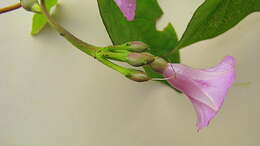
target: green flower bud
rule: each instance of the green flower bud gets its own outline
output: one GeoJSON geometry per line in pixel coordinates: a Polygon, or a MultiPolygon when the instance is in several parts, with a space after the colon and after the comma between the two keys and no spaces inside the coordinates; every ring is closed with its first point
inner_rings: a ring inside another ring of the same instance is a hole
{"type": "Polygon", "coordinates": [[[127,63],[133,66],[137,67],[149,64],[153,62],[154,60],[154,56],[152,54],[148,53],[129,53],[127,63]]]}
{"type": "Polygon", "coordinates": [[[169,63],[162,58],[158,57],[155,58],[155,59],[150,65],[153,70],[159,73],[163,73],[166,68],[167,68],[168,64],[169,63]]]}
{"type": "Polygon", "coordinates": [[[112,46],[105,47],[105,49],[112,51],[119,52],[125,51],[136,52],[143,52],[149,48],[150,47],[146,44],[140,41],[134,41],[132,42],[128,42],[120,45],[112,46]]]}
{"type": "Polygon", "coordinates": [[[139,70],[131,69],[129,73],[126,75],[125,76],[131,80],[138,82],[142,82],[149,81],[150,80],[150,76],[149,78],[148,75],[144,72],[139,70]]]}
{"type": "Polygon", "coordinates": [[[127,49],[127,50],[135,52],[142,52],[149,48],[150,47],[146,44],[140,41],[132,41],[134,42],[130,42],[126,43],[127,49]]]}

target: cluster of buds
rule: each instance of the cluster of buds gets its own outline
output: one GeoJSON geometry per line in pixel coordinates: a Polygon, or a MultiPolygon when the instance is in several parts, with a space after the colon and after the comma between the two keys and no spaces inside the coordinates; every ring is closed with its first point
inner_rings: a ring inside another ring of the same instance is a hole
{"type": "MultiPolygon", "coordinates": [[[[140,67],[151,64],[155,59],[155,57],[151,54],[147,52],[147,51],[149,47],[148,45],[142,42],[136,41],[132,41],[134,42],[128,42],[121,45],[111,46],[103,48],[99,53],[100,54],[105,58],[110,60],[114,60],[124,62],[134,67],[140,67]]],[[[123,73],[126,77],[130,79],[138,82],[142,82],[150,80],[150,78],[144,71],[140,70],[133,69],[129,68],[131,69],[126,69],[127,71],[123,73]]]]}

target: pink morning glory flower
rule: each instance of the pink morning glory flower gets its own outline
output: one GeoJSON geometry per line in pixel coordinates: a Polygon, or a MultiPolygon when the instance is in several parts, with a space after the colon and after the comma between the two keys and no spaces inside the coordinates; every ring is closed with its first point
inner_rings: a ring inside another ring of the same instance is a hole
{"type": "Polygon", "coordinates": [[[136,0],[114,0],[124,15],[128,21],[130,21],[134,20],[136,8],[136,0]]]}
{"type": "Polygon", "coordinates": [[[203,129],[201,128],[207,127],[210,122],[216,115],[219,111],[223,105],[224,99],[227,95],[228,90],[232,85],[235,79],[235,60],[232,56],[228,56],[223,59],[223,61],[215,67],[207,69],[194,69],[185,65],[179,64],[170,64],[166,67],[162,73],[167,79],[168,77],[168,82],[174,87],[181,91],[189,98],[192,103],[197,114],[197,126],[198,130],[203,129]]]}

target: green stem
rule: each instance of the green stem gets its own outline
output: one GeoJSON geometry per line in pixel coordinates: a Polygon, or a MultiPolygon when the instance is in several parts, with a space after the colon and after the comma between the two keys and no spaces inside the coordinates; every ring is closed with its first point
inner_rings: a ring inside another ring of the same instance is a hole
{"type": "Polygon", "coordinates": [[[102,48],[94,46],[85,42],[84,42],[76,37],[64,28],[53,19],[49,13],[46,7],[45,0],[40,0],[40,7],[42,10],[43,15],[47,18],[48,22],[54,29],[60,33],[60,35],[67,39],[73,45],[89,55],[95,58],[102,63],[107,66],[117,71],[126,76],[127,74],[128,76],[131,71],[128,69],[115,64],[108,60],[104,58],[104,55],[107,55],[102,53],[105,51],[103,50],[102,49],[102,48]]]}
{"type": "Polygon", "coordinates": [[[164,57],[168,57],[174,54],[175,53],[180,49],[180,45],[177,45],[172,51],[164,56],[164,57]]]}
{"type": "Polygon", "coordinates": [[[40,0],[40,6],[42,10],[43,15],[47,18],[48,22],[55,30],[59,32],[59,34],[65,38],[73,45],[78,48],[82,51],[93,57],[95,57],[96,52],[99,50],[99,47],[94,46],[83,41],[79,39],[72,34],[55,21],[51,16],[48,11],[46,7],[45,0],[40,0]]]}
{"type": "Polygon", "coordinates": [[[129,69],[125,68],[113,63],[110,61],[102,57],[97,57],[96,59],[105,65],[113,69],[126,76],[129,75],[130,71],[129,69]]]}
{"type": "Polygon", "coordinates": [[[128,57],[129,53],[127,52],[118,53],[106,51],[102,51],[101,53],[103,57],[104,56],[106,58],[118,61],[127,62],[128,61],[128,57]]]}

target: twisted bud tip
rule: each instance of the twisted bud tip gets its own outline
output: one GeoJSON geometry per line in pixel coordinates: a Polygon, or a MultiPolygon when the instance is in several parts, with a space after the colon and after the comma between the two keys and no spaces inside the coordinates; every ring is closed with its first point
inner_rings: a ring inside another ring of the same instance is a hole
{"type": "Polygon", "coordinates": [[[150,65],[153,70],[159,73],[163,73],[166,68],[167,70],[168,64],[168,62],[163,59],[164,58],[156,57],[155,59],[150,65]]]}
{"type": "Polygon", "coordinates": [[[154,56],[152,54],[148,53],[129,53],[128,58],[128,59],[127,63],[133,66],[137,67],[149,64],[153,62],[154,60],[154,56]]]}
{"type": "Polygon", "coordinates": [[[126,43],[127,46],[129,51],[138,52],[143,52],[149,48],[150,47],[146,44],[140,41],[132,41],[134,42],[130,42],[126,43]]]}

